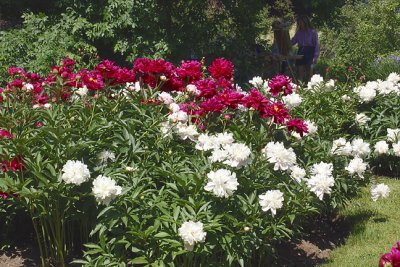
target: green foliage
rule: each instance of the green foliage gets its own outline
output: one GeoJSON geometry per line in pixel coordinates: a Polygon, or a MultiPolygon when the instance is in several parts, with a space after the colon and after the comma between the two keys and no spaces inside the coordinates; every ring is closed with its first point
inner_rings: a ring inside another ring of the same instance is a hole
{"type": "MultiPolygon", "coordinates": [[[[380,0],[349,2],[341,8],[340,12],[334,23],[334,27],[327,27],[322,31],[321,38],[322,56],[330,61],[332,65],[353,66],[359,68],[368,73],[368,70],[376,67],[374,63],[378,56],[382,57],[386,57],[398,51],[400,43],[398,34],[400,30],[400,3],[396,0],[381,1],[380,0]]],[[[372,79],[376,77],[365,77],[368,79],[372,79]]]]}
{"type": "Polygon", "coordinates": [[[47,74],[49,67],[57,64],[59,60],[67,55],[79,61],[84,66],[89,66],[96,54],[96,48],[79,38],[85,25],[79,18],[65,14],[61,16],[59,21],[55,23],[53,20],[43,14],[35,15],[31,13],[27,13],[23,16],[24,20],[24,26],[20,29],[15,29],[5,32],[0,32],[0,77],[5,77],[8,66],[17,66],[26,68],[29,71],[35,71],[43,74],[47,74]]]}

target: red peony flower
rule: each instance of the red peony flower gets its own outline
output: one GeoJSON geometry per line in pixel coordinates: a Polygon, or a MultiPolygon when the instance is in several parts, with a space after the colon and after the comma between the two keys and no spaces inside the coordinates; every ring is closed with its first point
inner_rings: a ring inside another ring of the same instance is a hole
{"type": "Polygon", "coordinates": [[[180,79],[187,84],[189,84],[197,81],[201,79],[203,76],[201,63],[197,61],[191,60],[193,61],[182,61],[180,67],[176,69],[176,72],[180,79]]]}
{"type": "Polygon", "coordinates": [[[13,135],[9,132],[5,130],[1,129],[0,130],[0,137],[11,138],[13,138],[13,135]]]}
{"type": "Polygon", "coordinates": [[[213,112],[221,113],[225,106],[217,97],[213,97],[213,98],[208,99],[200,104],[200,107],[202,111],[202,114],[207,114],[213,112]]]}
{"type": "Polygon", "coordinates": [[[203,79],[196,82],[195,84],[200,93],[199,96],[199,97],[210,98],[217,94],[217,88],[218,86],[215,80],[211,79],[207,78],[209,79],[203,79]]]}
{"type": "Polygon", "coordinates": [[[284,75],[278,75],[274,77],[268,82],[269,89],[270,87],[270,92],[272,96],[276,96],[281,92],[283,92],[284,95],[287,95],[292,93],[293,89],[290,83],[291,81],[292,80],[288,77],[284,75]]]}
{"type": "Polygon", "coordinates": [[[379,267],[385,267],[389,266],[396,267],[400,267],[400,242],[397,242],[397,247],[392,247],[391,252],[389,253],[387,253],[381,256],[379,263],[379,267]]]}
{"type": "Polygon", "coordinates": [[[233,72],[234,66],[232,62],[228,60],[221,58],[216,58],[208,68],[212,78],[217,79],[223,78],[228,79],[234,78],[233,77],[233,72]]]}
{"type": "Polygon", "coordinates": [[[104,85],[102,77],[97,71],[91,71],[83,70],[81,74],[82,81],[84,85],[86,85],[89,90],[96,90],[94,91],[100,90],[104,88],[104,85]]]}
{"type": "Polygon", "coordinates": [[[17,171],[25,170],[25,164],[23,158],[19,156],[15,156],[12,161],[9,163],[9,167],[12,171],[16,172],[17,171]]]}
{"type": "Polygon", "coordinates": [[[24,69],[17,67],[10,67],[8,70],[8,74],[11,76],[26,76],[26,71],[24,69]]]}
{"type": "Polygon", "coordinates": [[[0,191],[0,198],[5,199],[9,198],[8,197],[7,193],[5,192],[0,191]]]}
{"type": "Polygon", "coordinates": [[[262,94],[255,88],[252,88],[247,96],[242,101],[244,106],[248,108],[252,108],[258,111],[264,111],[264,109],[268,106],[270,102],[268,98],[267,98],[262,94]]]}
{"type": "Polygon", "coordinates": [[[300,134],[300,136],[303,136],[304,133],[308,133],[308,129],[307,125],[304,120],[299,119],[295,118],[291,119],[286,123],[286,124],[288,128],[289,132],[294,131],[300,134]]]}
{"type": "Polygon", "coordinates": [[[268,117],[273,117],[274,122],[277,123],[284,123],[284,121],[290,117],[288,110],[285,107],[281,102],[277,102],[267,106],[261,113],[260,111],[260,115],[265,118],[268,117]]]}
{"type": "Polygon", "coordinates": [[[69,68],[74,66],[76,63],[76,61],[68,57],[67,56],[64,60],[63,58],[61,65],[69,68]]]}
{"type": "Polygon", "coordinates": [[[236,109],[240,103],[241,104],[242,104],[242,100],[244,97],[244,95],[235,91],[230,89],[227,89],[222,91],[214,97],[221,103],[227,107],[231,108],[232,109],[236,109]]]}

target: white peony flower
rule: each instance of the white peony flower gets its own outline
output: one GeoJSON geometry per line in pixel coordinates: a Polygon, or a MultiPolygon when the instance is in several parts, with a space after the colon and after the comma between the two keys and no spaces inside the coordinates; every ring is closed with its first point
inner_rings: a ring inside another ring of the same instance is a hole
{"type": "Polygon", "coordinates": [[[390,73],[386,80],[395,84],[400,82],[400,75],[396,73],[390,73]]]}
{"type": "Polygon", "coordinates": [[[61,178],[65,183],[70,184],[80,185],[82,183],[87,181],[90,177],[90,173],[87,166],[83,162],[79,161],[68,160],[62,169],[63,174],[62,174],[61,178]]]}
{"type": "Polygon", "coordinates": [[[86,96],[88,92],[88,89],[85,84],[83,87],[78,88],[75,92],[75,94],[81,97],[86,96]]]}
{"type": "Polygon", "coordinates": [[[359,102],[362,103],[367,103],[372,101],[376,96],[376,90],[373,88],[364,86],[362,87],[361,87],[358,93],[360,99],[359,102]]]}
{"type": "Polygon", "coordinates": [[[387,141],[380,141],[375,144],[375,153],[380,154],[387,154],[389,151],[389,145],[385,142],[387,141]]]}
{"type": "Polygon", "coordinates": [[[292,148],[286,149],[283,144],[284,143],[278,142],[269,142],[264,149],[263,153],[267,158],[268,162],[276,164],[274,166],[274,170],[286,170],[290,168],[295,165],[296,161],[296,155],[293,150],[292,148]]]}
{"type": "Polygon", "coordinates": [[[263,211],[267,212],[265,211],[271,210],[272,216],[276,216],[276,210],[282,208],[284,199],[283,197],[283,193],[281,191],[277,190],[268,190],[266,193],[259,195],[259,203],[263,211]]]}
{"type": "Polygon", "coordinates": [[[335,155],[347,156],[351,155],[352,151],[352,147],[349,141],[348,143],[344,138],[340,138],[338,139],[333,141],[333,144],[331,149],[331,153],[335,155]]]}
{"type": "Polygon", "coordinates": [[[332,79],[331,79],[327,82],[326,82],[325,86],[328,91],[332,91],[330,90],[334,89],[335,83],[336,82],[332,79]]]}
{"type": "Polygon", "coordinates": [[[360,178],[364,178],[363,175],[367,168],[367,163],[363,162],[362,158],[356,157],[355,158],[351,160],[347,167],[345,168],[349,173],[351,175],[357,174],[360,178]]]}
{"type": "Polygon", "coordinates": [[[292,94],[285,96],[282,97],[283,101],[289,110],[290,109],[294,108],[300,105],[302,101],[302,99],[300,95],[295,93],[292,93],[292,94]]]}
{"type": "Polygon", "coordinates": [[[195,125],[191,124],[192,125],[187,125],[182,123],[178,123],[178,124],[175,129],[176,129],[176,132],[181,139],[184,140],[189,139],[193,141],[196,141],[196,138],[199,134],[195,125]]]}
{"type": "Polygon", "coordinates": [[[108,163],[108,161],[114,162],[115,160],[115,153],[114,153],[111,151],[107,150],[103,150],[98,156],[100,164],[103,165],[108,163]]]}
{"type": "Polygon", "coordinates": [[[227,159],[228,156],[225,150],[221,149],[214,149],[212,152],[211,156],[209,158],[210,162],[221,162],[227,159]]]}
{"type": "Polygon", "coordinates": [[[171,136],[173,127],[175,126],[173,125],[168,121],[166,121],[161,123],[161,127],[160,130],[163,135],[164,138],[170,136],[171,136]]]}
{"type": "Polygon", "coordinates": [[[322,200],[325,193],[326,194],[330,194],[335,182],[333,176],[330,176],[321,174],[317,174],[312,176],[306,181],[307,185],[311,192],[314,192],[319,199],[322,200]]]}
{"type": "Polygon", "coordinates": [[[392,144],[393,148],[393,151],[394,155],[400,157],[400,141],[396,143],[394,143],[392,144]]]}
{"type": "Polygon", "coordinates": [[[216,171],[212,171],[207,174],[208,180],[208,181],[207,185],[203,188],[207,191],[212,192],[215,196],[220,197],[224,197],[226,198],[232,195],[234,191],[236,191],[239,184],[236,177],[236,174],[228,170],[224,169],[220,169],[216,171]]]}
{"type": "Polygon", "coordinates": [[[400,130],[399,128],[395,129],[387,128],[387,140],[390,142],[395,142],[400,141],[400,130]]]}
{"type": "Polygon", "coordinates": [[[292,179],[299,183],[304,179],[306,175],[306,171],[302,168],[296,165],[292,167],[291,166],[290,171],[291,171],[290,176],[292,179]]]}
{"type": "Polygon", "coordinates": [[[351,97],[347,95],[344,95],[340,98],[344,101],[350,101],[351,99],[351,97]]]}
{"type": "Polygon", "coordinates": [[[332,176],[333,168],[333,164],[331,163],[320,162],[320,163],[316,164],[318,163],[313,164],[310,171],[312,175],[317,176],[315,175],[332,176]]]}
{"type": "Polygon", "coordinates": [[[48,109],[52,107],[52,104],[51,103],[47,103],[42,106],[47,109],[48,109]]]}
{"type": "Polygon", "coordinates": [[[323,82],[323,78],[322,76],[318,74],[314,74],[311,78],[307,85],[307,89],[314,89],[312,88],[320,86],[323,82]]]}
{"type": "Polygon", "coordinates": [[[28,83],[23,86],[27,89],[25,90],[28,91],[28,92],[33,90],[34,88],[34,86],[30,83],[28,83]]]}
{"type": "Polygon", "coordinates": [[[195,147],[197,150],[206,151],[214,149],[217,149],[219,146],[219,144],[217,144],[215,136],[210,136],[207,134],[200,134],[197,139],[195,147]]]}
{"type": "Polygon", "coordinates": [[[387,95],[391,93],[396,91],[397,89],[394,83],[393,83],[389,81],[380,81],[378,87],[378,91],[380,95],[387,95]]]}
{"type": "Polygon", "coordinates": [[[371,151],[368,143],[364,142],[363,139],[359,138],[358,139],[354,139],[351,144],[352,144],[352,155],[356,157],[363,157],[368,155],[371,151]]]}
{"type": "Polygon", "coordinates": [[[233,133],[224,132],[222,133],[218,133],[215,137],[215,141],[218,146],[228,145],[234,143],[233,133]]]}
{"type": "Polygon", "coordinates": [[[192,251],[196,243],[203,243],[205,240],[206,236],[206,232],[204,232],[203,228],[203,224],[200,222],[194,222],[190,220],[191,221],[184,222],[180,228],[178,230],[179,236],[183,239],[184,243],[185,249],[189,251],[192,251]]]}
{"type": "Polygon", "coordinates": [[[362,126],[366,124],[371,120],[368,116],[363,113],[358,113],[360,114],[356,114],[355,120],[358,125],[362,126]]]}
{"type": "Polygon", "coordinates": [[[174,113],[178,113],[176,112],[180,111],[180,109],[179,105],[175,103],[170,103],[168,107],[171,112],[174,113]]]}
{"type": "Polygon", "coordinates": [[[251,151],[249,147],[247,145],[239,143],[235,143],[233,144],[225,145],[223,148],[224,150],[227,154],[226,158],[223,162],[223,163],[232,167],[239,168],[240,168],[247,165],[251,163],[251,151]]]}
{"type": "Polygon", "coordinates": [[[264,82],[262,78],[258,76],[254,77],[253,78],[253,79],[248,82],[251,84],[255,87],[259,89],[261,89],[263,86],[264,82]]]}
{"type": "Polygon", "coordinates": [[[159,100],[165,104],[165,105],[169,105],[175,102],[173,98],[169,93],[165,92],[160,92],[158,96],[158,100],[159,100]]]}
{"type": "Polygon", "coordinates": [[[388,197],[390,192],[390,188],[386,185],[382,183],[381,184],[375,185],[374,184],[371,188],[371,197],[373,201],[377,201],[380,198],[386,198],[388,197]]]}
{"type": "Polygon", "coordinates": [[[196,95],[196,96],[200,94],[200,92],[194,84],[188,84],[186,87],[186,89],[190,94],[195,95],[196,95]]]}
{"type": "Polygon", "coordinates": [[[175,123],[178,122],[186,122],[188,120],[188,116],[186,112],[180,110],[176,112],[174,112],[168,116],[168,119],[173,122],[175,123]]]}
{"type": "Polygon", "coordinates": [[[317,125],[313,122],[307,121],[305,121],[305,125],[306,124],[308,129],[308,133],[303,134],[306,135],[312,135],[316,133],[317,133],[318,129],[317,125]]]}
{"type": "Polygon", "coordinates": [[[114,199],[116,198],[116,196],[120,195],[122,191],[122,187],[115,184],[117,183],[109,177],[101,175],[99,175],[93,182],[93,184],[92,191],[95,197],[97,202],[102,204],[107,205],[114,199]]]}

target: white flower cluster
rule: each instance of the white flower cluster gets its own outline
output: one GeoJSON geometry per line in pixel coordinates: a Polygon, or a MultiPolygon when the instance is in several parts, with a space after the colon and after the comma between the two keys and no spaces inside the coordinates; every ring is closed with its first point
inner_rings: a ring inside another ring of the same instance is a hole
{"type": "Polygon", "coordinates": [[[270,209],[273,217],[276,215],[276,211],[277,209],[282,208],[284,199],[283,197],[283,193],[281,191],[277,190],[268,190],[266,193],[259,195],[259,203],[263,211],[267,212],[270,209]]]}
{"type": "Polygon", "coordinates": [[[398,128],[395,129],[387,128],[387,140],[390,142],[395,142],[400,141],[400,129],[398,128]]]}
{"type": "Polygon", "coordinates": [[[343,156],[350,156],[352,152],[352,146],[350,142],[346,141],[346,139],[344,138],[340,138],[338,139],[333,141],[333,144],[331,150],[331,154],[343,156]]]}
{"type": "Polygon", "coordinates": [[[375,144],[374,148],[375,148],[374,152],[379,155],[381,155],[388,154],[389,152],[389,144],[385,141],[379,141],[375,144]]]}
{"type": "Polygon", "coordinates": [[[356,122],[359,126],[363,126],[367,124],[371,119],[372,118],[370,118],[364,113],[358,113],[360,114],[356,114],[355,120],[356,122]]]}
{"type": "Polygon", "coordinates": [[[302,100],[301,96],[298,94],[294,92],[292,94],[285,96],[282,97],[282,99],[284,103],[288,109],[292,109],[299,106],[301,104],[302,100]]]}
{"type": "Polygon", "coordinates": [[[352,90],[357,94],[358,94],[360,103],[367,103],[371,101],[375,98],[377,94],[382,95],[387,95],[392,93],[396,93],[400,97],[400,87],[399,83],[400,79],[400,75],[396,73],[391,73],[385,81],[380,80],[374,81],[369,81],[364,85],[358,86],[352,90]]]}
{"type": "Polygon", "coordinates": [[[363,162],[362,158],[356,157],[355,158],[351,160],[347,167],[345,168],[349,173],[351,175],[357,174],[360,178],[364,178],[364,176],[363,175],[367,168],[367,163],[363,162]]]}
{"type": "Polygon", "coordinates": [[[283,144],[282,142],[269,142],[263,150],[263,153],[266,157],[268,161],[269,162],[274,164],[274,169],[275,171],[280,170],[286,171],[296,164],[296,155],[292,148],[286,149],[283,144]]]}
{"type": "Polygon", "coordinates": [[[62,172],[63,172],[61,178],[65,183],[79,185],[87,181],[90,177],[90,172],[87,166],[83,162],[79,161],[68,160],[64,166],[63,165],[62,172]]]}
{"type": "Polygon", "coordinates": [[[347,139],[343,138],[340,138],[338,139],[333,141],[333,144],[331,149],[331,153],[335,155],[344,156],[349,156],[351,155],[355,157],[363,157],[367,156],[370,152],[369,144],[365,142],[360,138],[354,139],[351,143],[345,140],[347,139]]]}
{"type": "Polygon", "coordinates": [[[252,77],[254,78],[248,82],[253,85],[256,88],[263,91],[268,92],[269,90],[268,82],[267,80],[263,80],[261,77],[257,76],[256,77],[252,77]]]}
{"type": "Polygon", "coordinates": [[[99,163],[102,165],[107,164],[110,160],[110,162],[114,162],[115,160],[115,153],[114,153],[111,151],[107,150],[103,150],[99,155],[98,157],[99,159],[99,163]]]}
{"type": "Polygon", "coordinates": [[[316,133],[317,133],[318,129],[317,125],[314,122],[308,121],[306,119],[305,124],[306,124],[308,129],[308,133],[303,134],[306,135],[312,135],[316,133]]]}
{"type": "Polygon", "coordinates": [[[306,175],[306,171],[302,168],[296,165],[294,165],[294,166],[290,168],[290,177],[295,181],[298,183],[299,183],[304,179],[306,175]]]}
{"type": "Polygon", "coordinates": [[[220,169],[216,171],[212,171],[207,174],[208,180],[208,182],[204,189],[209,192],[212,192],[215,196],[220,197],[228,198],[230,196],[236,191],[239,184],[236,177],[236,174],[228,170],[224,169],[220,169]]]}
{"type": "Polygon", "coordinates": [[[334,178],[332,174],[333,168],[333,164],[331,163],[327,163],[321,162],[313,165],[311,169],[311,176],[310,178],[306,180],[307,185],[311,192],[314,192],[319,199],[322,200],[325,193],[326,194],[330,194],[335,182],[334,178]]]}
{"type": "MultiPolygon", "coordinates": [[[[93,182],[92,192],[95,196],[96,200],[100,203],[108,205],[116,196],[121,194],[122,190],[121,186],[117,186],[115,181],[110,178],[105,176],[99,175],[93,182]]],[[[61,178],[65,183],[79,185],[89,180],[90,174],[88,167],[83,162],[79,161],[68,160],[62,169],[62,173],[61,178]]]]}
{"type": "Polygon", "coordinates": [[[121,194],[122,190],[121,186],[116,185],[116,182],[109,177],[101,175],[99,175],[93,182],[93,186],[92,191],[97,201],[100,203],[107,205],[117,196],[121,194]]]}
{"type": "Polygon", "coordinates": [[[206,233],[203,228],[203,223],[199,222],[194,222],[190,220],[191,221],[184,222],[178,230],[179,236],[183,239],[184,243],[185,249],[189,251],[192,251],[196,243],[202,243],[204,242],[206,237],[206,233]]]}
{"type": "Polygon", "coordinates": [[[195,148],[199,150],[206,151],[212,150],[212,154],[209,157],[210,162],[222,162],[222,163],[235,168],[240,168],[247,165],[251,163],[251,151],[249,147],[245,144],[241,143],[235,143],[232,133],[224,133],[219,133],[215,135],[201,134],[197,140],[195,148]]]}
{"type": "Polygon", "coordinates": [[[334,87],[335,85],[335,81],[331,79],[324,83],[324,80],[322,76],[318,74],[314,74],[311,78],[307,85],[307,90],[314,90],[323,86],[327,91],[331,91],[334,87]]]}
{"type": "Polygon", "coordinates": [[[373,201],[377,201],[380,198],[386,198],[388,197],[390,192],[390,188],[386,185],[382,183],[381,184],[373,185],[371,188],[371,197],[373,201]]]}

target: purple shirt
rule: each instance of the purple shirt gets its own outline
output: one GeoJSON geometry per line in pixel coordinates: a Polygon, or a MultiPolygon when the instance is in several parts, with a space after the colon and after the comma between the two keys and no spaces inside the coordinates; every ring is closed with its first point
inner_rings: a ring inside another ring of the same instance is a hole
{"type": "Polygon", "coordinates": [[[317,31],[315,29],[311,29],[306,31],[302,30],[297,31],[294,36],[291,40],[291,44],[293,45],[298,44],[299,47],[304,46],[311,46],[315,47],[314,58],[315,60],[319,58],[320,50],[317,31]]]}

